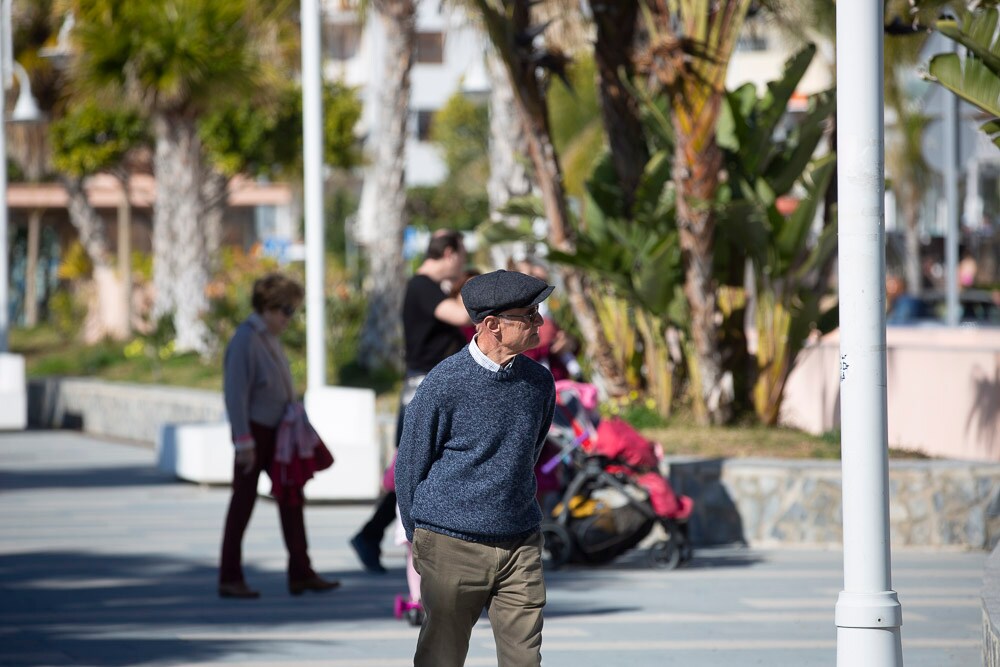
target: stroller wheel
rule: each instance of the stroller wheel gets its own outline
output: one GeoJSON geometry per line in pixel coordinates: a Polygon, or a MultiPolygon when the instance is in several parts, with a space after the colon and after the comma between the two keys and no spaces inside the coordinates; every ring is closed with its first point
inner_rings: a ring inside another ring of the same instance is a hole
{"type": "Polygon", "coordinates": [[[681,550],[675,540],[665,540],[654,543],[649,549],[649,557],[652,566],[662,569],[671,570],[677,568],[681,561],[681,550]]]}
{"type": "Polygon", "coordinates": [[[541,531],[543,539],[543,557],[547,565],[553,569],[557,569],[569,561],[572,551],[572,544],[570,534],[563,526],[553,523],[542,525],[541,531]]]}

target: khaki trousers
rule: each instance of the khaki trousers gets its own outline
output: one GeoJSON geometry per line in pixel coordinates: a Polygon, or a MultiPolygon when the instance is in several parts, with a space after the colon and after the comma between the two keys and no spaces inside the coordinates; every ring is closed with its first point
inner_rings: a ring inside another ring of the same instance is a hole
{"type": "Polygon", "coordinates": [[[467,655],[471,632],[483,609],[487,608],[495,638],[499,667],[536,667],[541,664],[542,612],[546,599],[541,556],[542,538],[539,532],[520,540],[496,544],[473,543],[417,528],[413,542],[414,567],[421,576],[421,594],[426,616],[418,639],[414,662],[415,667],[463,667],[467,655]]]}

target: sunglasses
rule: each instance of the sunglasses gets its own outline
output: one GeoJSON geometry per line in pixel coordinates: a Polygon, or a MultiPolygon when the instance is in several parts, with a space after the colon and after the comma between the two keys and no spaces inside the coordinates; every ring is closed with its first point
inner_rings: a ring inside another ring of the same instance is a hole
{"type": "Polygon", "coordinates": [[[296,307],[287,305],[283,306],[279,309],[285,317],[290,318],[293,316],[296,311],[296,307]]]}
{"type": "Polygon", "coordinates": [[[518,315],[514,314],[497,314],[496,317],[507,319],[518,319],[529,323],[536,318],[541,317],[538,306],[536,305],[531,310],[526,313],[518,315]]]}

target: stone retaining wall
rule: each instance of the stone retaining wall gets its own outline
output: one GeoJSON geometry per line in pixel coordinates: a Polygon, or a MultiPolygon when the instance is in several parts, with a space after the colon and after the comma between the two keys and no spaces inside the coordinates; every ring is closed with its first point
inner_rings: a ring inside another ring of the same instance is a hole
{"type": "MultiPolygon", "coordinates": [[[[696,505],[690,528],[695,544],[747,543],[755,546],[800,545],[838,545],[842,543],[841,463],[837,461],[759,459],[695,460],[673,459],[670,463],[670,480],[676,491],[695,498],[696,505]]],[[[992,549],[1000,540],[1000,464],[929,460],[890,462],[889,482],[891,543],[898,546],[949,547],[992,549]]]]}
{"type": "Polygon", "coordinates": [[[76,378],[46,378],[30,380],[28,384],[28,426],[39,428],[72,428],[98,435],[144,442],[152,445],[156,441],[161,425],[168,423],[213,422],[225,420],[226,415],[221,392],[183,388],[113,382],[76,378]]]}

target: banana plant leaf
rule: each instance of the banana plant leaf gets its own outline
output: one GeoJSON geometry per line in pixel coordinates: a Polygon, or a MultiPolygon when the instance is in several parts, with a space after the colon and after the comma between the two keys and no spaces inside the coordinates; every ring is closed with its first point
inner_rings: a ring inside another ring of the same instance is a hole
{"type": "Polygon", "coordinates": [[[770,183],[774,191],[780,196],[788,193],[805,169],[825,135],[825,122],[836,110],[836,95],[832,89],[811,96],[806,113],[785,144],[787,148],[771,160],[763,174],[763,179],[770,183]]]}
{"type": "Polygon", "coordinates": [[[997,146],[1000,147],[1000,119],[994,119],[982,125],[980,129],[990,137],[992,142],[997,146]]]}
{"type": "MultiPolygon", "coordinates": [[[[786,61],[781,79],[767,83],[767,91],[759,100],[754,84],[747,84],[727,94],[726,102],[720,112],[717,140],[720,146],[729,150],[739,150],[745,153],[743,160],[747,171],[751,173],[763,173],[769,169],[769,164],[775,153],[772,138],[787,109],[788,103],[816,53],[815,45],[809,44],[786,61]]],[[[811,150],[806,156],[807,163],[811,150]]]]}
{"type": "Polygon", "coordinates": [[[996,33],[999,13],[997,7],[991,7],[980,11],[966,14],[962,19],[961,26],[954,20],[945,20],[937,22],[936,27],[941,33],[966,47],[993,72],[1000,73],[1000,37],[996,33]]]}
{"type": "Polygon", "coordinates": [[[802,252],[810,228],[815,218],[818,207],[834,173],[836,161],[835,156],[829,154],[816,160],[807,171],[803,178],[808,196],[801,199],[794,212],[786,218],[782,228],[778,230],[774,240],[778,255],[779,264],[778,271],[782,273],[789,269],[802,252]]]}
{"type": "Polygon", "coordinates": [[[982,61],[971,57],[961,58],[956,54],[948,53],[934,56],[929,63],[928,72],[933,79],[963,99],[994,116],[1000,116],[1000,75],[986,66],[982,61]]]}
{"type": "Polygon", "coordinates": [[[993,143],[1000,148],[1000,89],[1000,37],[997,33],[997,26],[1000,21],[1000,12],[995,6],[971,11],[959,11],[959,20],[943,20],[937,22],[936,27],[941,33],[969,50],[965,58],[953,53],[938,54],[931,59],[924,77],[940,84],[958,96],[994,117],[981,126],[981,130],[988,135],[993,143]]]}
{"type": "Polygon", "coordinates": [[[788,60],[782,78],[768,84],[768,91],[758,99],[754,85],[748,84],[727,94],[720,116],[718,134],[719,145],[734,157],[735,169],[730,169],[730,178],[737,195],[756,200],[761,207],[772,206],[778,197],[789,193],[808,165],[824,135],[824,122],[834,112],[836,101],[832,90],[812,96],[806,112],[783,141],[774,141],[775,134],[791,96],[805,72],[815,53],[815,47],[810,45],[788,60]]]}

